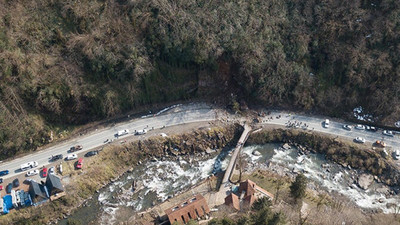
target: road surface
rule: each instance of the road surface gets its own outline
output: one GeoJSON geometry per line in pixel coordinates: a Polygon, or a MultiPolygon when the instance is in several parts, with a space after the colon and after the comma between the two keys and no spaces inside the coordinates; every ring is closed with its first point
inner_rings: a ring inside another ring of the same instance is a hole
{"type": "MultiPolygon", "coordinates": [[[[49,165],[49,159],[52,155],[63,154],[65,157],[69,148],[75,145],[83,145],[83,150],[77,152],[79,153],[87,151],[90,149],[97,148],[103,145],[106,139],[113,139],[118,130],[129,129],[131,133],[122,137],[126,138],[133,135],[134,130],[138,130],[146,128],[149,129],[153,128],[155,129],[187,123],[198,122],[208,122],[218,119],[218,111],[205,104],[187,104],[157,115],[144,118],[137,118],[125,123],[95,131],[89,134],[75,138],[52,147],[47,148],[7,162],[0,163],[0,170],[9,170],[10,174],[2,177],[5,179],[21,173],[20,168],[21,164],[31,161],[38,161],[39,167],[49,165]]],[[[323,128],[322,125],[323,118],[298,115],[292,114],[289,118],[288,113],[282,112],[272,112],[272,114],[263,118],[262,124],[269,124],[285,126],[288,121],[300,121],[307,124],[309,130],[335,135],[342,137],[353,139],[359,136],[365,138],[367,142],[374,143],[375,141],[384,139],[387,145],[396,148],[400,147],[400,139],[398,136],[392,137],[382,135],[382,131],[374,132],[356,130],[348,131],[342,128],[343,123],[335,122],[331,120],[330,128],[323,128]],[[279,115],[283,115],[279,119],[275,118],[279,115]],[[274,119],[267,119],[272,116],[274,119]]],[[[238,119],[228,115],[227,121],[233,121],[238,119]]]]}
{"type": "MultiPolygon", "coordinates": [[[[354,128],[350,131],[343,129],[342,127],[344,124],[355,125],[350,123],[343,123],[337,122],[330,120],[330,124],[329,128],[324,128],[322,125],[325,118],[315,117],[300,115],[290,114],[282,112],[272,112],[271,115],[262,118],[262,124],[268,124],[285,126],[289,121],[294,122],[294,121],[305,123],[308,125],[307,131],[308,130],[329,134],[353,140],[357,137],[363,137],[366,141],[365,145],[370,145],[377,140],[383,140],[387,145],[389,147],[396,149],[400,147],[400,139],[398,135],[396,135],[393,137],[383,135],[381,129],[376,132],[369,131],[365,130],[358,130],[354,128]],[[281,118],[277,118],[280,114],[281,118]],[[271,117],[274,119],[267,119],[271,117]]],[[[298,129],[302,129],[301,125],[298,129]]]]}
{"type": "Polygon", "coordinates": [[[206,122],[215,120],[217,115],[216,110],[212,109],[211,107],[204,104],[190,104],[165,112],[161,115],[151,116],[144,118],[134,119],[128,122],[111,127],[106,128],[83,136],[78,137],[68,141],[25,156],[6,162],[0,163],[0,171],[5,170],[9,170],[9,175],[3,176],[4,179],[11,177],[17,174],[21,174],[20,165],[32,161],[37,161],[39,165],[37,168],[50,164],[49,159],[52,155],[63,154],[64,158],[69,154],[67,152],[71,146],[78,145],[82,145],[84,149],[77,152],[79,153],[84,152],[90,149],[97,148],[103,145],[106,139],[114,139],[116,134],[119,130],[128,129],[130,130],[130,134],[121,136],[125,138],[133,135],[134,130],[147,129],[159,129],[159,128],[194,122],[206,122]]]}

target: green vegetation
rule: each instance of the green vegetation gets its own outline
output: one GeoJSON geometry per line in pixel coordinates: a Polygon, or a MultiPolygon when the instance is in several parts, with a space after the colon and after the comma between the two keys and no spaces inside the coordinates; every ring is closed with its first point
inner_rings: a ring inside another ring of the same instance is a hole
{"type": "Polygon", "coordinates": [[[301,200],[305,197],[307,185],[307,178],[302,174],[298,174],[296,177],[295,181],[290,185],[290,191],[291,195],[295,200],[296,202],[303,201],[301,200]]]}
{"type": "Polygon", "coordinates": [[[392,123],[400,111],[400,78],[398,46],[399,41],[400,5],[396,0],[384,0],[374,4],[370,1],[306,1],[290,0],[208,1],[128,0],[112,1],[32,0],[12,1],[0,0],[0,158],[6,158],[25,151],[33,150],[49,141],[50,131],[56,131],[61,127],[69,127],[112,116],[137,108],[142,105],[201,97],[218,98],[230,103],[231,93],[237,97],[232,108],[238,111],[238,102],[245,101],[252,103],[320,111],[332,115],[342,115],[360,104],[371,114],[379,117],[382,123],[392,123]]]}

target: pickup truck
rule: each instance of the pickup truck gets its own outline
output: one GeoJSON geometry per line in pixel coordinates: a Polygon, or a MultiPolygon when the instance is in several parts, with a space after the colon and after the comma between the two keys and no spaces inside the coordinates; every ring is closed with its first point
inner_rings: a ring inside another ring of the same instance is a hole
{"type": "Polygon", "coordinates": [[[23,164],[22,164],[20,168],[21,168],[21,171],[27,170],[28,169],[33,168],[38,166],[38,162],[34,161],[30,162],[27,163],[23,164]]]}
{"type": "Polygon", "coordinates": [[[129,134],[129,130],[127,129],[123,129],[125,130],[121,130],[117,132],[116,136],[121,136],[129,134]]]}
{"type": "Polygon", "coordinates": [[[77,146],[72,146],[69,150],[69,152],[74,152],[80,150],[84,149],[83,148],[82,145],[75,145],[77,146]]]}

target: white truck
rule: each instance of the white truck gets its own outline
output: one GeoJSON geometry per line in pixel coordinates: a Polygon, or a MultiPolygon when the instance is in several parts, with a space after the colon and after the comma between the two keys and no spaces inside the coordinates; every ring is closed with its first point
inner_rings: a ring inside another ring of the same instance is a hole
{"type": "Polygon", "coordinates": [[[20,169],[22,170],[20,171],[25,171],[25,170],[33,168],[38,166],[38,162],[34,161],[32,161],[21,165],[20,169]]]}
{"type": "Polygon", "coordinates": [[[129,130],[127,129],[123,129],[125,130],[121,130],[117,132],[117,136],[121,136],[129,134],[129,130]]]}
{"type": "Polygon", "coordinates": [[[141,130],[138,130],[134,133],[137,135],[142,135],[147,133],[147,130],[145,129],[141,130]]]}

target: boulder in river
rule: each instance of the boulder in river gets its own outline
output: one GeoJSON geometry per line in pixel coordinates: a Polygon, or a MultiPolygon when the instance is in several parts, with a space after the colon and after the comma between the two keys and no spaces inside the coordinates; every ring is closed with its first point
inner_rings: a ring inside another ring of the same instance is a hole
{"type": "Polygon", "coordinates": [[[261,153],[259,151],[255,150],[251,153],[255,156],[261,156],[261,153]]]}
{"type": "Polygon", "coordinates": [[[368,174],[361,174],[358,178],[358,184],[360,187],[361,188],[365,190],[369,188],[368,187],[372,184],[373,180],[373,176],[368,174]]]}
{"type": "Polygon", "coordinates": [[[291,149],[291,146],[287,143],[286,143],[281,147],[286,150],[291,149]]]}

